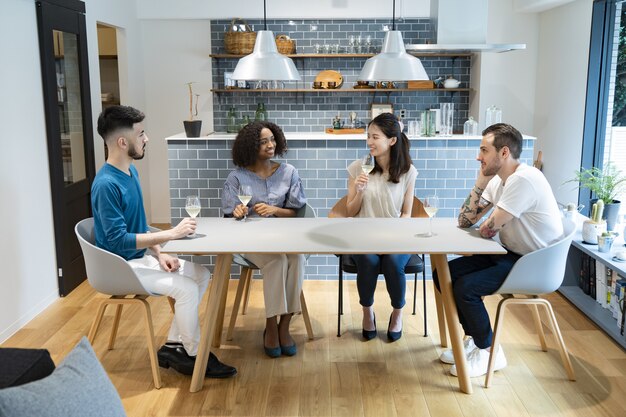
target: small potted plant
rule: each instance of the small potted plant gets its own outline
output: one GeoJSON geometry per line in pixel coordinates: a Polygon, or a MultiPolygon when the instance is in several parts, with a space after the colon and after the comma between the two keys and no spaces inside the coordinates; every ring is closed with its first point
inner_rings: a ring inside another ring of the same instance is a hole
{"type": "Polygon", "coordinates": [[[199,94],[194,94],[192,86],[195,82],[189,82],[187,83],[189,95],[189,119],[183,121],[185,132],[187,137],[200,137],[202,121],[200,120],[194,120],[194,116],[198,116],[198,106],[199,94]],[[194,95],[195,97],[195,107],[194,104],[194,95]]]}
{"type": "Polygon", "coordinates": [[[602,218],[607,220],[607,224],[608,230],[612,230],[616,222],[620,207],[620,201],[615,199],[626,185],[626,176],[619,170],[609,162],[603,169],[595,167],[588,169],[583,169],[576,171],[574,179],[567,182],[575,182],[579,183],[579,188],[587,188],[595,195],[596,199],[591,200],[591,208],[595,202],[603,201],[604,209],[602,218]]]}

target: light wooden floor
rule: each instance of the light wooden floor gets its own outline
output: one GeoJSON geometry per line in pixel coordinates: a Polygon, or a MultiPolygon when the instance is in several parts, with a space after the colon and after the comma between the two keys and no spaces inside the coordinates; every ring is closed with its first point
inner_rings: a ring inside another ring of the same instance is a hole
{"type": "MultiPolygon", "coordinates": [[[[574,364],[578,382],[568,382],[552,337],[548,331],[549,353],[540,352],[530,315],[524,306],[513,307],[508,317],[502,343],[510,366],[495,374],[491,388],[482,388],[483,378],[473,379],[474,395],[459,393],[456,379],[448,374],[448,367],[437,360],[440,351],[433,298],[428,299],[429,337],[423,337],[422,314],[410,316],[410,293],[405,308],[404,335],[399,342],[387,344],[385,335],[390,309],[383,282],[379,282],[376,307],[380,337],[369,342],[360,341],[360,310],[354,282],[347,282],[343,337],[336,338],[336,316],[337,282],[305,281],[305,290],[316,339],[308,342],[301,316],[294,319],[293,332],[298,344],[298,354],[291,358],[269,359],[262,352],[263,308],[261,282],[254,281],[249,313],[239,318],[234,340],[224,345],[217,353],[222,360],[237,367],[240,374],[228,380],[206,380],[204,390],[192,395],[188,390],[190,379],[171,370],[161,370],[164,388],[154,390],[141,321],[123,314],[115,350],[107,351],[105,347],[113,315],[109,311],[93,347],[121,396],[129,416],[165,415],[170,416],[297,416],[499,416],[626,416],[626,353],[558,295],[550,296],[574,364]]],[[[57,364],[88,330],[100,297],[85,282],[69,296],[58,301],[7,341],[3,346],[48,348],[57,364]]],[[[159,345],[164,341],[172,316],[165,297],[150,299],[159,345]]],[[[228,305],[232,303],[237,282],[231,282],[228,305]]],[[[487,298],[489,309],[494,312],[498,297],[487,298]]],[[[422,300],[418,290],[418,308],[422,300]]]]}

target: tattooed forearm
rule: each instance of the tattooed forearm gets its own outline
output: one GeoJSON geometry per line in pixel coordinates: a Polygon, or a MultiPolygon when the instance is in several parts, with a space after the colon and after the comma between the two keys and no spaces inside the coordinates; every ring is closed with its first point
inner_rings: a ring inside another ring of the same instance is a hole
{"type": "Polygon", "coordinates": [[[491,208],[491,203],[481,197],[483,189],[475,186],[465,200],[460,210],[458,218],[458,223],[460,227],[465,228],[471,227],[473,225],[481,218],[483,214],[491,208]]]}

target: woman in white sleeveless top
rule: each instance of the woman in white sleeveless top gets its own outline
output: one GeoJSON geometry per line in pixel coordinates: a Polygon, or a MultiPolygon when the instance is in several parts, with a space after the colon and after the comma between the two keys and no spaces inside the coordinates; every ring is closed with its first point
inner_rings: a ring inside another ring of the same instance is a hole
{"type": "MultiPolygon", "coordinates": [[[[391,113],[383,113],[372,120],[368,126],[367,144],[371,154],[375,157],[375,167],[369,175],[363,173],[359,159],[348,166],[349,177],[348,184],[347,215],[353,217],[411,217],[414,190],[417,173],[409,154],[410,143],[407,137],[402,133],[400,124],[391,113]]],[[[373,307],[375,290],[379,272],[383,273],[393,309],[389,322],[387,334],[389,340],[393,342],[402,336],[402,309],[405,303],[406,281],[404,269],[410,258],[410,254],[394,254],[390,255],[351,255],[357,266],[357,285],[361,304],[363,308],[363,336],[367,341],[377,336],[375,316],[373,307]]]]}

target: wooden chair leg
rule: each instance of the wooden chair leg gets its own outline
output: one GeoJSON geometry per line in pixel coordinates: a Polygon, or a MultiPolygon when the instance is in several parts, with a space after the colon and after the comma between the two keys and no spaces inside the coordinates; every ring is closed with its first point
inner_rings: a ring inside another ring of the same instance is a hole
{"type": "Polygon", "coordinates": [[[552,327],[559,349],[560,355],[568,377],[570,381],[575,381],[576,379],[574,370],[570,360],[569,354],[566,347],[559,327],[553,310],[548,300],[542,299],[536,299],[537,302],[545,307],[547,311],[552,327]]]}
{"type": "Polygon", "coordinates": [[[547,346],[544,332],[539,313],[537,304],[533,304],[528,307],[530,307],[535,325],[538,335],[542,351],[547,352],[547,346]]]}
{"type": "Polygon", "coordinates": [[[171,309],[172,313],[175,313],[175,299],[171,297],[168,296],[167,299],[171,309]]]}
{"type": "Polygon", "coordinates": [[[109,340],[108,349],[109,350],[110,350],[114,349],[114,345],[118,329],[122,311],[123,307],[123,304],[118,304],[116,307],[112,329],[109,340]]]}
{"type": "Polygon", "coordinates": [[[144,308],[144,315],[146,323],[146,330],[148,342],[148,347],[152,370],[153,377],[155,388],[160,389],[161,385],[161,379],[159,369],[156,347],[154,337],[154,332],[151,311],[149,303],[146,301],[145,296],[137,296],[133,299],[138,301],[144,308]]]}
{"type": "Polygon", "coordinates": [[[492,340],[491,353],[490,351],[487,374],[485,378],[485,388],[488,388],[489,386],[494,372],[493,367],[495,363],[495,359],[499,348],[499,342],[500,332],[501,326],[504,321],[505,312],[507,305],[511,298],[504,298],[498,304],[492,340]]]}
{"type": "Polygon", "coordinates": [[[249,268],[248,269],[248,279],[246,280],[246,284],[244,292],[244,299],[243,297],[244,302],[242,310],[242,315],[246,315],[247,314],[250,295],[251,290],[252,280],[253,270],[249,268]]]}
{"type": "Polygon", "coordinates": [[[222,336],[226,305],[228,290],[228,285],[224,285],[222,292],[219,296],[219,305],[218,314],[216,320],[213,342],[211,347],[219,348],[221,344],[221,336],[222,336]]]}
{"type": "Polygon", "coordinates": [[[236,322],[243,293],[245,288],[249,285],[248,281],[251,276],[251,269],[246,267],[242,267],[240,276],[234,301],[229,324],[227,332],[226,340],[231,341],[233,338],[233,333],[236,322]]]}
{"type": "Polygon", "coordinates": [[[106,300],[102,300],[99,306],[95,317],[89,332],[88,337],[89,343],[93,345],[96,335],[102,320],[103,316],[108,305],[108,299],[106,300]]]}
{"type": "Polygon", "coordinates": [[[309,340],[313,340],[314,339],[314,335],[306,302],[305,298],[304,293],[305,292],[301,291],[300,298],[302,313],[303,318],[309,340]]]}

